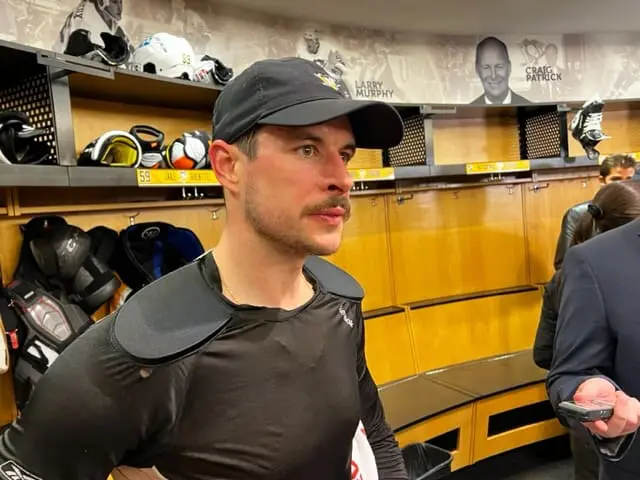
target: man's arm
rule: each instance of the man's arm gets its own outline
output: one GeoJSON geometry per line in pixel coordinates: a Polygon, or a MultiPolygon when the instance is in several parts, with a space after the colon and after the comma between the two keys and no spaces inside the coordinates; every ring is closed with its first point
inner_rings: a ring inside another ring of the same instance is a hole
{"type": "Polygon", "coordinates": [[[380,480],[404,480],[408,479],[401,451],[391,429],[386,421],[382,404],[379,396],[377,387],[367,367],[364,348],[364,320],[360,309],[358,309],[358,323],[360,339],[358,346],[358,373],[362,421],[366,431],[367,437],[374,453],[380,480]]]}
{"type": "MultiPolygon", "coordinates": [[[[551,367],[547,380],[549,396],[552,405],[557,408],[560,402],[573,400],[576,391],[588,379],[600,377],[605,379],[618,389],[615,383],[606,375],[613,370],[614,341],[609,331],[604,303],[600,290],[591,270],[579,247],[573,247],[568,252],[564,261],[560,286],[560,305],[551,367]]],[[[618,459],[625,453],[633,435],[617,439],[598,439],[592,436],[600,452],[604,454],[605,458],[618,459]]],[[[581,424],[559,417],[564,424],[574,429],[585,429],[581,424]]]]}
{"type": "Polygon", "coordinates": [[[146,464],[153,451],[165,441],[178,416],[187,375],[186,366],[182,363],[146,370],[134,362],[116,343],[112,333],[113,317],[107,317],[90,328],[61,354],[38,383],[21,416],[0,436],[0,479],[37,478],[44,480],[105,480],[113,468],[121,463],[136,466],[152,466],[146,464]],[[18,468],[28,472],[29,476],[17,477],[10,474],[18,468]]]}

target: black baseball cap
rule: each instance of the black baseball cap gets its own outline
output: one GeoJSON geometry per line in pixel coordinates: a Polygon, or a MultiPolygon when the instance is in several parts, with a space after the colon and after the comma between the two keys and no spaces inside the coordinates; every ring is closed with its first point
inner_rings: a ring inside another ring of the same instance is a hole
{"type": "Polygon", "coordinates": [[[403,136],[403,125],[401,117],[394,107],[384,102],[346,99],[340,92],[335,80],[318,64],[302,58],[288,57],[276,59],[266,59],[253,63],[227,84],[219,95],[214,107],[213,118],[213,138],[233,143],[257,125],[294,126],[308,126],[322,123],[345,115],[349,117],[357,147],[376,149],[390,148],[399,144],[403,136]]]}

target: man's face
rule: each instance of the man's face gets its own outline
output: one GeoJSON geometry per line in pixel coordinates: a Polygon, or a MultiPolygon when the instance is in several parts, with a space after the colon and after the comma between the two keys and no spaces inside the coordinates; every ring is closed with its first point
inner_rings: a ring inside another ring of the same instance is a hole
{"type": "MultiPolygon", "coordinates": [[[[117,21],[120,21],[122,17],[123,5],[123,0],[107,0],[103,2],[105,12],[106,11],[110,15],[117,21]]],[[[100,2],[95,2],[98,3],[100,2]]]]}
{"type": "Polygon", "coordinates": [[[476,67],[478,76],[482,82],[485,92],[491,98],[503,98],[507,95],[509,86],[509,78],[511,69],[509,60],[501,49],[493,45],[489,44],[480,52],[477,66],[476,67]]]}
{"type": "Polygon", "coordinates": [[[606,177],[601,177],[601,184],[607,184],[612,183],[617,181],[628,180],[634,176],[635,172],[635,168],[631,167],[623,168],[625,167],[613,167],[609,173],[606,177]]]}
{"type": "Polygon", "coordinates": [[[295,255],[329,255],[337,250],[341,242],[344,222],[348,220],[351,210],[349,195],[353,183],[346,166],[355,151],[353,134],[347,117],[310,127],[283,127],[265,126],[257,134],[256,155],[254,159],[244,161],[239,181],[239,201],[244,212],[245,220],[258,235],[295,255]]]}
{"type": "Polygon", "coordinates": [[[314,55],[318,53],[320,45],[318,36],[313,32],[305,32],[304,37],[305,42],[308,53],[312,54],[314,55]]]}

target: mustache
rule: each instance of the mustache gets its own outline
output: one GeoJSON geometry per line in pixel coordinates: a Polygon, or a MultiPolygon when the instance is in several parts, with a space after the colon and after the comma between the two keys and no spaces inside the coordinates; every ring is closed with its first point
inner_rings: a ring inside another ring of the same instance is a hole
{"type": "Polygon", "coordinates": [[[304,209],[303,214],[307,215],[311,215],[316,214],[324,210],[335,208],[341,208],[345,210],[345,221],[351,216],[351,203],[349,199],[340,195],[335,197],[331,197],[324,201],[315,205],[309,206],[304,209]]]}

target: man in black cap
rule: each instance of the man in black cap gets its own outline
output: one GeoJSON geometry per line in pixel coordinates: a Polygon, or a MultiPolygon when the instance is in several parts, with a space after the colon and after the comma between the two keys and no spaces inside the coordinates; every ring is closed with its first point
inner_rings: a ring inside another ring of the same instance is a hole
{"type": "Polygon", "coordinates": [[[407,479],[401,453],[386,422],[377,389],[365,361],[361,287],[351,276],[320,257],[338,250],[344,222],[349,218],[351,179],[346,167],[357,147],[384,149],[399,144],[403,134],[402,121],[393,107],[383,103],[343,99],[330,77],[317,65],[304,59],[263,60],[250,66],[227,85],[217,100],[213,116],[214,138],[210,151],[211,164],[224,191],[228,221],[217,247],[192,263],[163,277],[136,293],[115,313],[94,325],[64,351],[40,380],[20,418],[0,437],[0,479],[104,480],[115,466],[154,467],[169,479],[351,479],[351,443],[361,418],[373,450],[380,479],[407,479]]]}

